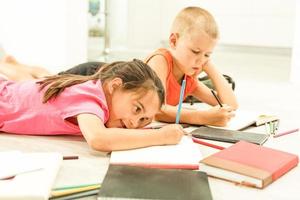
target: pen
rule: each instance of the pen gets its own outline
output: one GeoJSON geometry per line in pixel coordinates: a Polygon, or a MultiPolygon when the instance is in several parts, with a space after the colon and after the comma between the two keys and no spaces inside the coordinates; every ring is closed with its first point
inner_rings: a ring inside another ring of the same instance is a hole
{"type": "Polygon", "coordinates": [[[275,132],[274,127],[274,123],[273,122],[269,122],[270,132],[270,134],[274,134],[275,132]]]}
{"type": "Polygon", "coordinates": [[[77,156],[63,156],[63,160],[70,160],[79,159],[79,157],[77,156]]]}
{"type": "Polygon", "coordinates": [[[185,76],[182,82],[180,93],[179,103],[177,112],[176,117],[176,124],[179,124],[180,118],[180,114],[183,100],[186,83],[186,81],[185,76]]]}
{"type": "Polygon", "coordinates": [[[300,131],[299,130],[299,128],[295,128],[297,129],[294,129],[287,131],[279,133],[273,136],[275,138],[283,136],[289,134],[296,132],[300,131]]]}
{"type": "Polygon", "coordinates": [[[268,127],[268,123],[266,121],[265,126],[265,130],[266,134],[270,134],[268,127]]]}
{"type": "Polygon", "coordinates": [[[215,98],[220,106],[221,107],[223,107],[223,105],[222,105],[220,100],[215,93],[214,90],[211,90],[212,93],[215,98]]]}
{"type": "Polygon", "coordinates": [[[277,132],[279,128],[280,119],[279,121],[279,118],[276,122],[275,132],[277,132]]]}
{"type": "Polygon", "coordinates": [[[213,144],[202,141],[196,138],[192,137],[193,142],[203,145],[217,149],[222,150],[226,148],[224,147],[213,144]]]}

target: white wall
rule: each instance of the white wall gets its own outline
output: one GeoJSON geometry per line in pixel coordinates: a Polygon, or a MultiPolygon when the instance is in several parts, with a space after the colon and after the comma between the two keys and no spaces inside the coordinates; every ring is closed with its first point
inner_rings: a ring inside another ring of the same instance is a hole
{"type": "Polygon", "coordinates": [[[179,10],[187,6],[199,6],[207,9],[214,15],[220,28],[221,36],[219,44],[261,46],[280,47],[289,48],[293,46],[294,23],[295,13],[295,4],[296,0],[229,0],[224,1],[210,0],[192,0],[188,1],[176,0],[122,0],[124,5],[124,1],[128,3],[127,7],[123,7],[123,10],[129,9],[127,17],[123,18],[118,17],[118,13],[114,12],[113,10],[109,11],[114,13],[113,23],[110,24],[112,30],[116,27],[120,26],[125,27],[122,32],[118,32],[118,34],[126,35],[120,43],[113,43],[112,48],[119,48],[123,45],[131,49],[152,49],[161,46],[162,42],[167,40],[169,31],[172,21],[179,10]]]}
{"type": "Polygon", "coordinates": [[[12,54],[20,61],[29,64],[33,64],[45,66],[54,72],[60,71],[64,67],[73,65],[87,60],[87,16],[88,6],[87,1],[79,0],[0,0],[0,42],[8,54],[12,54]]]}
{"type": "Polygon", "coordinates": [[[108,6],[108,11],[107,11],[109,34],[110,45],[116,49],[121,48],[127,48],[128,46],[128,11],[127,6],[128,8],[128,4],[127,0],[107,0],[108,6]]]}
{"type": "Polygon", "coordinates": [[[225,44],[259,46],[282,47],[292,47],[294,30],[295,8],[295,4],[296,0],[245,0],[241,1],[237,0],[227,0],[220,3],[220,1],[201,0],[197,5],[202,6],[211,12],[215,17],[219,25],[221,36],[220,43],[225,44]]]}
{"type": "Polygon", "coordinates": [[[298,1],[296,5],[296,11],[297,11],[295,23],[295,39],[293,45],[292,60],[292,64],[291,68],[290,77],[291,82],[298,83],[300,83],[300,56],[299,58],[300,52],[300,13],[300,2],[298,1]]]}

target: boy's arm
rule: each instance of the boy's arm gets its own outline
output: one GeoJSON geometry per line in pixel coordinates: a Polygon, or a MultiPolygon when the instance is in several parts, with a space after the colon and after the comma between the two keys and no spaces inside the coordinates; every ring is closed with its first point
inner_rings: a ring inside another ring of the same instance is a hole
{"type": "MultiPolygon", "coordinates": [[[[223,76],[210,61],[203,67],[203,70],[208,76],[212,81],[214,85],[217,92],[218,96],[223,104],[226,104],[230,106],[234,109],[236,110],[238,107],[238,103],[235,95],[230,85],[223,76]]],[[[201,82],[199,80],[198,83],[197,87],[192,94],[194,96],[205,103],[212,105],[218,105],[218,103],[212,94],[209,88],[201,82]]]]}
{"type": "MultiPolygon", "coordinates": [[[[214,107],[208,110],[196,110],[182,108],[180,115],[180,121],[181,123],[185,123],[199,125],[208,125],[221,126],[225,126],[232,117],[233,117],[234,113],[231,112],[233,108],[226,106],[225,106],[221,108],[217,107],[214,107]]],[[[165,105],[161,110],[161,112],[156,115],[155,118],[156,120],[164,122],[174,123],[176,118],[177,110],[177,106],[165,105]]]]}
{"type": "Polygon", "coordinates": [[[120,150],[137,148],[151,146],[156,145],[177,144],[180,140],[184,132],[181,126],[175,124],[166,126],[160,129],[134,129],[112,128],[106,128],[101,119],[95,115],[91,114],[79,114],[77,117],[78,124],[83,135],[90,147],[96,150],[109,152],[115,150],[120,150]]]}
{"type": "MultiPolygon", "coordinates": [[[[181,112],[180,121],[181,123],[185,123],[201,125],[205,124],[208,125],[225,126],[232,116],[230,112],[233,108],[224,107],[222,108],[213,108],[209,110],[205,111],[190,110],[182,108],[181,112]]],[[[157,56],[152,57],[148,63],[151,67],[158,75],[162,81],[165,89],[166,89],[165,83],[166,83],[168,69],[167,62],[164,57],[160,55],[155,55],[157,56]]],[[[162,109],[160,113],[158,113],[155,117],[156,120],[164,122],[169,122],[174,123],[176,118],[177,106],[165,105],[162,109]]],[[[209,89],[203,83],[199,82],[199,84],[203,86],[199,88],[199,93],[196,97],[205,102],[207,102],[212,105],[217,104],[216,100],[213,97],[209,89]]]]}
{"type": "Polygon", "coordinates": [[[166,83],[168,71],[168,64],[166,59],[161,55],[155,55],[149,60],[147,64],[154,70],[160,79],[162,83],[166,93],[167,93],[166,88],[166,83]]]}

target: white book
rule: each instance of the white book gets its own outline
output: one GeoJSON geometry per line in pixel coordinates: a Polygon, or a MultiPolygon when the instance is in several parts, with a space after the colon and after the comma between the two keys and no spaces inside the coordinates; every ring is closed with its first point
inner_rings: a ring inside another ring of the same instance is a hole
{"type": "MultiPolygon", "coordinates": [[[[239,109],[233,112],[235,112],[235,117],[234,117],[229,121],[225,127],[207,125],[205,126],[216,128],[228,130],[241,130],[246,128],[252,125],[257,126],[259,126],[265,124],[265,123],[274,121],[279,120],[279,117],[275,115],[271,114],[267,114],[255,111],[249,110],[239,109]]],[[[200,103],[194,106],[188,105],[184,105],[183,108],[198,110],[207,110],[212,108],[213,107],[209,105],[204,103],[200,103]]]]}
{"type": "Polygon", "coordinates": [[[234,117],[229,121],[225,127],[212,126],[208,125],[206,126],[210,127],[223,129],[228,130],[241,130],[246,128],[252,125],[255,126],[259,126],[265,124],[265,123],[274,121],[279,120],[279,117],[275,115],[269,115],[259,114],[256,112],[240,110],[236,110],[238,111],[235,111],[235,117],[234,117]]]}
{"type": "Polygon", "coordinates": [[[49,198],[51,190],[60,167],[63,157],[61,154],[53,152],[41,153],[32,153],[10,152],[0,152],[0,161],[1,165],[0,170],[2,171],[0,181],[0,200],[22,200],[26,199],[35,200],[45,200],[49,198]],[[10,179],[2,179],[9,176],[15,176],[10,179]]]}
{"type": "Polygon", "coordinates": [[[190,137],[184,136],[178,144],[174,145],[154,146],[143,148],[128,150],[118,151],[114,151],[111,153],[110,164],[126,165],[139,166],[161,168],[186,169],[199,169],[199,161],[203,158],[198,145],[194,143],[190,137]]]}
{"type": "Polygon", "coordinates": [[[225,127],[216,126],[206,125],[206,126],[210,127],[223,129],[228,130],[241,130],[246,128],[250,126],[255,124],[259,116],[257,113],[248,111],[237,110],[236,112],[235,110],[235,116],[229,121],[225,127]]]}

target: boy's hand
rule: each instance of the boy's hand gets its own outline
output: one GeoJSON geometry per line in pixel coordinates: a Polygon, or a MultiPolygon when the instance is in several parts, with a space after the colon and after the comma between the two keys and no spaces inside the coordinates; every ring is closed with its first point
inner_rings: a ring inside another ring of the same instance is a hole
{"type": "Polygon", "coordinates": [[[163,144],[175,144],[179,143],[181,139],[185,132],[181,125],[177,124],[170,124],[172,125],[167,125],[158,130],[159,135],[160,134],[162,141],[163,144]]]}
{"type": "Polygon", "coordinates": [[[231,107],[227,105],[223,105],[223,107],[217,106],[214,107],[206,111],[204,111],[206,116],[207,116],[207,123],[204,124],[216,126],[220,126],[222,127],[227,125],[227,124],[231,119],[231,118],[235,116],[234,109],[231,107]]]}
{"type": "Polygon", "coordinates": [[[193,77],[197,79],[199,74],[202,72],[205,72],[206,74],[206,67],[207,69],[208,65],[211,65],[209,61],[209,60],[203,64],[194,74],[193,77]]]}

